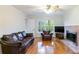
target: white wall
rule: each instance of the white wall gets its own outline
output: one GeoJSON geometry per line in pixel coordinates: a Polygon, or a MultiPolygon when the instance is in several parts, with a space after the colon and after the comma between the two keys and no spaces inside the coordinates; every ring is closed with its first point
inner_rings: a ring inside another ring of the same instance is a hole
{"type": "MultiPolygon", "coordinates": [[[[3,34],[7,34],[16,32],[25,30],[26,31],[25,17],[25,15],[21,12],[15,8],[11,6],[0,6],[0,36],[1,38],[3,34]]],[[[0,54],[1,52],[1,45],[0,47],[0,54]]]]}
{"type": "MultiPolygon", "coordinates": [[[[52,20],[55,27],[56,26],[63,26],[64,24],[63,16],[59,14],[55,14],[52,16],[53,15],[49,16],[51,15],[47,15],[43,14],[45,15],[40,16],[42,15],[39,16],[35,15],[37,16],[32,16],[30,17],[29,15],[26,21],[27,28],[27,32],[33,32],[36,37],[39,37],[40,35],[39,31],[38,30],[38,22],[41,20],[45,20],[43,21],[48,20],[52,20]]],[[[53,32],[54,34],[54,29],[53,32]]],[[[55,37],[55,34],[54,35],[55,37]]]]}
{"type": "Polygon", "coordinates": [[[21,12],[15,8],[11,6],[0,6],[0,38],[3,34],[7,34],[20,31],[26,30],[25,17],[25,15],[21,12]]]}
{"type": "Polygon", "coordinates": [[[70,30],[68,31],[75,33],[73,32],[77,32],[77,43],[79,47],[79,6],[75,6],[72,10],[68,11],[64,16],[65,16],[64,21],[65,19],[64,23],[65,27],[65,32],[66,34],[66,30],[70,30]]]}
{"type": "MultiPolygon", "coordinates": [[[[25,22],[25,15],[21,12],[15,8],[11,6],[0,6],[0,38],[3,34],[7,34],[20,31],[25,30],[28,32],[30,32],[37,33],[38,31],[38,21],[41,20],[48,20],[49,19],[53,21],[54,22],[54,26],[63,26],[64,22],[63,20],[63,16],[59,14],[47,15],[44,14],[43,16],[43,14],[39,16],[39,14],[37,17],[37,15],[30,17],[32,18],[28,17],[25,22]]],[[[36,35],[37,35],[37,34],[36,33],[36,35]]]]}
{"type": "Polygon", "coordinates": [[[64,20],[65,24],[64,22],[65,26],[78,25],[79,25],[79,6],[75,6],[73,9],[67,12],[64,19],[65,21],[64,20]]]}
{"type": "Polygon", "coordinates": [[[30,19],[30,18],[26,20],[26,25],[27,29],[26,29],[28,33],[32,33],[33,32],[34,34],[35,30],[35,20],[34,19],[30,19]]]}

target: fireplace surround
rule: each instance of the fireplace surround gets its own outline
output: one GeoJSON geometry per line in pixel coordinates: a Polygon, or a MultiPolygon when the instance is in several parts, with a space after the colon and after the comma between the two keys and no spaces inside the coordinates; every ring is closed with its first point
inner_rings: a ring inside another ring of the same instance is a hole
{"type": "Polygon", "coordinates": [[[71,41],[77,44],[77,33],[75,32],[76,33],[72,32],[69,32],[67,29],[66,34],[66,39],[71,41]]]}

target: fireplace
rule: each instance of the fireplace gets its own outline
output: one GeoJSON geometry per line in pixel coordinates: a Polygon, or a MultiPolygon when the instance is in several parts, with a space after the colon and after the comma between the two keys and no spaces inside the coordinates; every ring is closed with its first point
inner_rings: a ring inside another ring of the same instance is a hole
{"type": "Polygon", "coordinates": [[[77,44],[77,33],[73,33],[73,32],[66,31],[66,39],[71,41],[77,44]]]}

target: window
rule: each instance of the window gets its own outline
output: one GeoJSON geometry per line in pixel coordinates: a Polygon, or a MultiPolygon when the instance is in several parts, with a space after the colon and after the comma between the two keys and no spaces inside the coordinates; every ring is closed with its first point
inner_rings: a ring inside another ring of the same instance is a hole
{"type": "Polygon", "coordinates": [[[53,29],[53,21],[49,20],[45,20],[43,21],[39,21],[39,31],[52,31],[53,29]]]}

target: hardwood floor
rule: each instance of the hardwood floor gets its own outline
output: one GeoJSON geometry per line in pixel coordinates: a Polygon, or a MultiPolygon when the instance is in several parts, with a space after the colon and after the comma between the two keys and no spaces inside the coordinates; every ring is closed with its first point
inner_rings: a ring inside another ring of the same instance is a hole
{"type": "Polygon", "coordinates": [[[42,41],[41,38],[36,38],[33,44],[33,45],[30,46],[27,51],[26,54],[69,54],[73,53],[69,48],[62,43],[59,39],[55,38],[52,39],[52,41],[42,41]]]}

